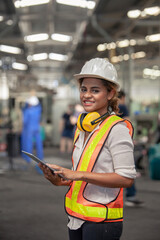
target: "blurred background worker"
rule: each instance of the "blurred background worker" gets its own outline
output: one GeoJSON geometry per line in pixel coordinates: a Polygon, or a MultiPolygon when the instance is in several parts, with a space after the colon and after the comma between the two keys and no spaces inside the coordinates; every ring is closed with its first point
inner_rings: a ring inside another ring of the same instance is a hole
{"type": "MultiPolygon", "coordinates": [[[[23,111],[23,122],[22,141],[22,150],[32,153],[33,151],[34,144],[35,144],[37,157],[43,160],[43,146],[41,132],[41,124],[40,126],[41,120],[42,108],[40,103],[37,97],[35,96],[31,96],[27,101],[27,103],[23,111]]],[[[24,159],[28,162],[30,162],[30,158],[28,156],[24,156],[24,153],[23,155],[24,159]]]]}
{"type": "MultiPolygon", "coordinates": [[[[126,195],[125,193],[126,197],[125,204],[127,206],[135,207],[133,206],[139,206],[143,204],[143,202],[138,200],[136,197],[136,194],[137,190],[136,192],[135,181],[132,186],[130,188],[126,188],[126,195]]],[[[122,118],[129,120],[130,120],[129,115],[129,111],[126,105],[126,95],[124,91],[122,90],[120,91],[119,91],[118,95],[119,103],[118,108],[119,106],[119,113],[118,115],[122,118]]]]}
{"type": "Polygon", "coordinates": [[[72,123],[71,119],[73,115],[74,107],[73,105],[69,104],[67,108],[67,111],[63,114],[61,119],[60,122],[59,129],[61,134],[60,145],[60,152],[62,153],[66,153],[64,152],[70,153],[72,152],[73,144],[73,133],[75,124],[73,123],[72,123]]]}

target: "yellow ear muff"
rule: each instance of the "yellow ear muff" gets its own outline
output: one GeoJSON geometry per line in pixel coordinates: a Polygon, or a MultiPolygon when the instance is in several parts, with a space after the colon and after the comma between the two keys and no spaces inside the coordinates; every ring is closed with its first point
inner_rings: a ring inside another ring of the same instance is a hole
{"type": "Polygon", "coordinates": [[[87,114],[85,113],[80,114],[80,116],[78,118],[77,122],[77,126],[80,131],[84,131],[91,132],[98,124],[98,123],[93,125],[90,123],[94,120],[100,117],[100,114],[96,112],[92,112],[87,114]]]}
{"type": "Polygon", "coordinates": [[[80,131],[85,131],[85,128],[84,130],[82,124],[83,120],[87,114],[88,113],[83,113],[79,115],[77,122],[77,126],[80,131]]]}

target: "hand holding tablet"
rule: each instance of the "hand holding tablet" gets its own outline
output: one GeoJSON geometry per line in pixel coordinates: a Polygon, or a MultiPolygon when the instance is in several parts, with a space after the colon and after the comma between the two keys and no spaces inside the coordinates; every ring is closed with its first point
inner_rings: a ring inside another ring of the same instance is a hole
{"type": "Polygon", "coordinates": [[[54,175],[54,171],[56,171],[56,170],[48,166],[47,163],[39,159],[39,158],[32,154],[28,152],[22,150],[22,152],[31,158],[38,163],[40,163],[44,165],[49,168],[52,172],[54,175]]]}

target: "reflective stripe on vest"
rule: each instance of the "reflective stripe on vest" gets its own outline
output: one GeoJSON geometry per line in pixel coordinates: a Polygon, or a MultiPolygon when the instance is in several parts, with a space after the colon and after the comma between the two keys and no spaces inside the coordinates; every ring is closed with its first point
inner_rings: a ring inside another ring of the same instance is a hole
{"type": "MultiPolygon", "coordinates": [[[[107,204],[106,205],[88,200],[83,197],[84,189],[88,183],[81,181],[73,181],[73,182],[66,195],[65,201],[65,205],[66,211],[69,215],[79,218],[86,221],[100,222],[105,221],[118,221],[123,219],[123,189],[121,188],[115,200],[107,204]]],[[[102,122],[98,129],[94,131],[87,143],[80,158],[79,162],[77,166],[77,171],[85,171],[90,172],[92,171],[97,160],[100,152],[107,138],[112,127],[119,122],[125,122],[132,136],[133,130],[132,126],[130,122],[119,117],[115,115],[112,115],[102,122]]],[[[79,137],[77,133],[75,138],[79,137]]]]}

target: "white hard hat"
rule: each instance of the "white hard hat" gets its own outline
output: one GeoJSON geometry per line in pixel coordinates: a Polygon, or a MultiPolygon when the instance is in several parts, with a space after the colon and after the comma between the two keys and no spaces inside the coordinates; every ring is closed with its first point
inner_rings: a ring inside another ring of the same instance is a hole
{"type": "Polygon", "coordinates": [[[31,96],[27,101],[28,104],[34,106],[38,105],[39,103],[39,101],[37,97],[35,96],[31,96]]]}
{"type": "Polygon", "coordinates": [[[115,84],[116,85],[118,90],[119,90],[120,86],[117,79],[117,72],[115,68],[111,63],[106,60],[102,58],[95,58],[86,62],[84,66],[82,68],[80,73],[79,74],[75,74],[74,77],[78,80],[82,78],[91,77],[102,79],[106,80],[115,84]]]}

